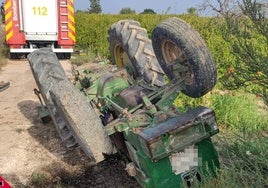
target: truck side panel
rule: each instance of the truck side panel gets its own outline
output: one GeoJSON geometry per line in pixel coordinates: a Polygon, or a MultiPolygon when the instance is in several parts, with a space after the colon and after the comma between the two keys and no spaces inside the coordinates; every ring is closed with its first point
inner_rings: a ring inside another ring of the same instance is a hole
{"type": "Polygon", "coordinates": [[[75,37],[75,33],[74,10],[74,1],[72,0],[60,0],[59,7],[59,13],[58,17],[59,22],[58,27],[59,34],[58,37],[58,42],[59,46],[66,47],[75,45],[76,40],[75,37]]]}
{"type": "Polygon", "coordinates": [[[24,33],[20,31],[21,25],[20,21],[19,2],[18,0],[5,0],[5,7],[4,5],[5,11],[5,22],[6,28],[5,26],[6,32],[6,42],[9,46],[14,48],[18,48],[22,45],[24,45],[26,44],[25,37],[24,33]]]}

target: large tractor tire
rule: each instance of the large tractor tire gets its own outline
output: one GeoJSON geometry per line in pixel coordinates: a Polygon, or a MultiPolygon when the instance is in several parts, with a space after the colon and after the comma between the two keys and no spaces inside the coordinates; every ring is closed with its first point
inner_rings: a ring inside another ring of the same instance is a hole
{"type": "MultiPolygon", "coordinates": [[[[95,121],[92,124],[91,122],[83,124],[71,124],[69,119],[65,117],[60,108],[59,104],[64,103],[59,96],[59,90],[61,91],[63,96],[71,98],[78,103],[87,103],[87,101],[81,97],[77,99],[72,98],[72,96],[82,95],[75,88],[70,86],[71,84],[68,79],[64,71],[57,58],[56,54],[51,51],[51,49],[40,49],[42,50],[37,50],[28,55],[28,58],[35,80],[42,95],[42,97],[47,107],[55,125],[60,137],[68,148],[72,148],[76,147],[80,144],[81,147],[84,151],[91,158],[95,158],[96,163],[97,162],[103,159],[100,155],[100,153],[111,153],[112,147],[111,143],[108,137],[101,136],[104,132],[102,125],[101,125],[95,121]],[[92,143],[99,145],[104,145],[107,150],[101,147],[95,151],[95,147],[90,150],[92,143]],[[58,99],[54,97],[52,101],[52,98],[50,92],[54,94],[58,99]],[[103,133],[101,135],[97,135],[102,130],[103,133]],[[76,130],[83,130],[86,132],[78,131],[73,131],[76,130]],[[99,153],[98,155],[95,153],[99,153]]],[[[79,116],[91,116],[93,112],[88,113],[88,111],[92,111],[92,108],[88,108],[87,110],[83,111],[78,111],[79,116]]],[[[73,104],[65,108],[68,108],[67,111],[77,109],[73,104]]],[[[98,118],[95,113],[94,119],[98,118]]],[[[67,99],[63,99],[66,101],[67,99]]]]}
{"type": "Polygon", "coordinates": [[[182,92],[188,96],[195,98],[200,97],[209,92],[213,88],[216,83],[217,79],[216,65],[204,41],[198,33],[188,24],[184,21],[178,18],[173,17],[166,20],[161,23],[153,30],[152,35],[152,42],[155,54],[162,68],[170,80],[184,80],[185,88],[182,92]]]}
{"type": "Polygon", "coordinates": [[[144,80],[151,85],[162,86],[165,84],[164,79],[164,73],[162,69],[158,63],[153,50],[152,46],[151,41],[148,37],[146,29],[140,27],[140,23],[136,21],[130,20],[121,20],[111,26],[108,32],[109,36],[108,39],[110,47],[110,51],[112,63],[117,65],[119,67],[125,67],[130,75],[132,75],[135,79],[140,78],[144,80]]]}
{"type": "Polygon", "coordinates": [[[56,110],[65,122],[67,122],[69,128],[77,141],[86,154],[93,160],[96,162],[101,162],[104,158],[103,154],[113,154],[113,147],[111,143],[108,135],[104,132],[103,125],[100,119],[92,107],[88,102],[84,96],[70,82],[66,80],[62,80],[50,90],[50,95],[56,110]]]}

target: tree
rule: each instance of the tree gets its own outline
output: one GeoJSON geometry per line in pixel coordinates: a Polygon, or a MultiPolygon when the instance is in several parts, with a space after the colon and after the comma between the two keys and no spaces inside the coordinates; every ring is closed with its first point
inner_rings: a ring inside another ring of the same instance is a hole
{"type": "Polygon", "coordinates": [[[197,9],[193,7],[191,7],[187,9],[188,14],[197,15],[197,9]]]}
{"type": "Polygon", "coordinates": [[[200,8],[201,10],[205,10],[209,9],[216,13],[220,16],[225,16],[231,11],[235,8],[236,2],[236,0],[217,0],[215,1],[211,0],[205,0],[203,4],[202,4],[200,8]]]}
{"type": "Polygon", "coordinates": [[[225,16],[226,25],[222,28],[224,39],[227,40],[232,48],[232,52],[236,59],[233,66],[228,70],[225,76],[221,79],[223,84],[230,89],[245,88],[249,91],[263,98],[265,103],[268,105],[268,54],[267,56],[268,48],[268,9],[266,3],[261,3],[256,0],[244,0],[239,4],[240,12],[231,12],[225,16]]]}
{"type": "Polygon", "coordinates": [[[146,8],[148,9],[143,9],[145,10],[141,13],[139,14],[156,14],[156,12],[152,9],[146,8]]]}
{"type": "Polygon", "coordinates": [[[136,11],[131,9],[132,8],[122,8],[119,13],[122,14],[136,14],[136,11]]]}
{"type": "Polygon", "coordinates": [[[90,14],[94,13],[98,14],[102,12],[102,9],[100,4],[100,0],[89,0],[90,2],[90,8],[88,9],[90,14]]]}
{"type": "Polygon", "coordinates": [[[168,14],[171,9],[171,6],[169,6],[164,13],[164,14],[168,14]]]}

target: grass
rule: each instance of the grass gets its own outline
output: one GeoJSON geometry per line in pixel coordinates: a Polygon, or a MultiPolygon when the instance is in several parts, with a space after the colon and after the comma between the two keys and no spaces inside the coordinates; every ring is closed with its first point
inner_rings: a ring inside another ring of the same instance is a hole
{"type": "Polygon", "coordinates": [[[51,187],[58,188],[62,188],[62,187],[59,182],[60,180],[60,179],[57,175],[54,179],[50,173],[42,171],[38,171],[40,172],[34,172],[31,177],[31,183],[26,187],[37,187],[42,188],[51,187]]]}
{"type": "Polygon", "coordinates": [[[0,69],[7,63],[6,58],[8,50],[6,46],[4,44],[5,40],[4,36],[5,37],[4,31],[5,33],[3,25],[1,23],[0,30],[0,69]]]}
{"type": "Polygon", "coordinates": [[[239,132],[233,133],[223,131],[217,138],[218,140],[215,142],[218,147],[219,154],[221,161],[222,168],[219,172],[219,175],[217,180],[219,187],[233,187],[268,187],[268,170],[267,166],[268,162],[268,141],[267,137],[262,136],[261,132],[258,132],[245,135],[243,134],[239,134],[239,132]]]}
{"type": "Polygon", "coordinates": [[[60,188],[65,187],[63,181],[66,179],[79,177],[83,171],[82,169],[80,172],[80,167],[76,165],[68,165],[67,163],[59,162],[55,162],[38,170],[33,172],[31,176],[31,178],[26,187],[33,187],[44,188],[51,187],[60,188]]]}
{"type": "Polygon", "coordinates": [[[231,182],[232,187],[268,187],[268,170],[267,166],[268,162],[268,140],[266,134],[268,130],[267,123],[267,111],[258,105],[261,101],[257,98],[255,96],[243,93],[237,93],[235,96],[233,92],[232,94],[219,95],[214,96],[212,100],[212,105],[215,110],[219,124],[220,124],[222,131],[218,138],[219,139],[216,143],[219,148],[219,152],[222,163],[222,167],[220,178],[221,183],[227,183],[231,182]]]}
{"type": "Polygon", "coordinates": [[[237,131],[241,133],[245,133],[245,134],[254,132],[259,131],[267,127],[268,118],[267,116],[267,112],[265,109],[261,109],[259,104],[262,103],[261,100],[252,95],[246,93],[228,94],[230,93],[222,95],[214,94],[212,97],[212,103],[211,107],[215,110],[217,117],[218,122],[222,128],[227,128],[235,132],[237,131]]]}
{"type": "Polygon", "coordinates": [[[103,61],[103,58],[94,54],[91,50],[82,50],[78,48],[78,50],[76,47],[75,52],[72,56],[71,61],[72,64],[79,66],[86,63],[93,62],[99,62],[103,61]]]}
{"type": "Polygon", "coordinates": [[[34,184],[38,184],[41,183],[42,184],[46,181],[50,181],[50,175],[46,173],[42,172],[34,172],[32,175],[31,180],[32,178],[32,182],[36,183],[34,184]]]}
{"type": "Polygon", "coordinates": [[[14,130],[18,133],[22,133],[24,130],[21,128],[17,128],[14,130]]]}
{"type": "Polygon", "coordinates": [[[267,106],[265,106],[261,99],[243,91],[223,91],[215,89],[216,90],[200,98],[196,99],[191,98],[184,95],[179,95],[174,104],[184,111],[191,107],[200,106],[206,106],[211,108],[215,111],[218,124],[220,128],[220,133],[212,138],[219,154],[221,167],[218,172],[217,178],[209,177],[197,187],[220,187],[225,188],[250,187],[268,187],[268,115],[267,106]]]}
{"type": "Polygon", "coordinates": [[[220,157],[221,167],[218,172],[217,178],[210,177],[198,187],[226,187],[230,188],[243,187],[268,187],[268,125],[267,127],[268,121],[267,110],[260,99],[255,96],[242,91],[230,92],[231,91],[221,92],[217,91],[199,99],[193,99],[180,95],[174,103],[182,108],[186,109],[190,106],[195,106],[202,105],[211,107],[215,110],[217,121],[220,128],[220,133],[212,138],[214,142],[220,157]],[[181,106],[184,102],[187,106],[181,106]]]}
{"type": "Polygon", "coordinates": [[[267,166],[268,162],[268,139],[259,132],[252,134],[245,135],[238,132],[232,132],[228,130],[221,129],[221,133],[213,138],[214,143],[216,147],[220,157],[221,169],[219,169],[217,174],[217,178],[211,177],[204,181],[201,187],[229,187],[227,188],[247,187],[251,188],[256,187],[268,187],[268,170],[267,166]]]}

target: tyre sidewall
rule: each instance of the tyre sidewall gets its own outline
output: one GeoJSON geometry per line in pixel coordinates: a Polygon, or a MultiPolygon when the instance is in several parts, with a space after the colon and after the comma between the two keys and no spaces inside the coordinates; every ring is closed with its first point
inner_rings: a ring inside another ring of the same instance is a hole
{"type": "Polygon", "coordinates": [[[203,96],[205,94],[213,88],[216,82],[216,78],[217,76],[215,64],[212,58],[210,53],[205,44],[205,43],[198,33],[193,29],[186,23],[184,21],[175,19],[175,22],[173,26],[172,20],[165,21],[169,24],[161,23],[153,30],[152,39],[154,51],[156,55],[160,65],[165,72],[167,76],[170,80],[176,79],[172,73],[167,66],[163,53],[162,49],[162,45],[164,41],[171,41],[183,51],[186,56],[187,60],[189,64],[189,68],[193,75],[193,81],[189,84],[185,84],[185,89],[181,91],[188,96],[195,98],[203,96]],[[180,24],[183,25],[183,29],[177,29],[180,24]],[[190,32],[185,32],[188,30],[190,32]],[[194,39],[198,39],[197,41],[194,39]]]}

